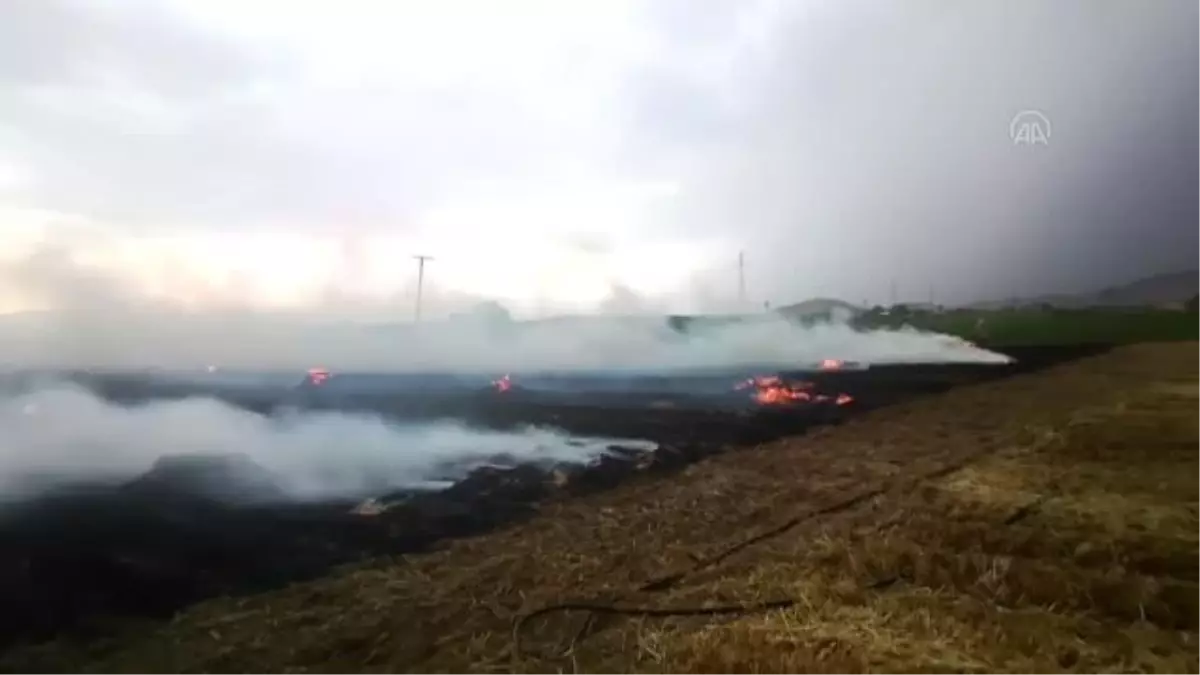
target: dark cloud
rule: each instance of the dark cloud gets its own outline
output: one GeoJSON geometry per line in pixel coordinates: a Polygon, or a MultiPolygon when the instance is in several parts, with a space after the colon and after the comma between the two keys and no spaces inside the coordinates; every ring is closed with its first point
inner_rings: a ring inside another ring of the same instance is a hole
{"type": "Polygon", "coordinates": [[[780,299],[826,293],[886,300],[893,280],[912,299],[924,299],[932,283],[947,302],[1085,286],[1194,264],[1197,240],[1196,3],[1061,2],[1052,4],[1020,1],[1005,3],[909,3],[893,15],[881,3],[851,2],[801,17],[787,29],[814,39],[793,41],[778,54],[773,75],[758,95],[740,138],[726,144],[724,155],[699,164],[680,221],[680,231],[737,231],[749,251],[752,277],[767,296],[780,299]],[[1007,134],[1012,115],[1029,108],[1044,111],[1053,121],[1054,135],[1049,147],[1013,146],[1007,134]]]}

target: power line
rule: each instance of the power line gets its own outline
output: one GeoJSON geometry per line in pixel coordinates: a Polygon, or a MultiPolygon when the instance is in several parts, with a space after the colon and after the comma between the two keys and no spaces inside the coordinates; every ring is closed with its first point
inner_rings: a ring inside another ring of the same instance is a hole
{"type": "Polygon", "coordinates": [[[418,261],[418,275],[416,296],[415,305],[414,322],[419,323],[421,319],[424,271],[426,261],[433,260],[433,256],[423,255],[415,255],[412,257],[418,261]]]}

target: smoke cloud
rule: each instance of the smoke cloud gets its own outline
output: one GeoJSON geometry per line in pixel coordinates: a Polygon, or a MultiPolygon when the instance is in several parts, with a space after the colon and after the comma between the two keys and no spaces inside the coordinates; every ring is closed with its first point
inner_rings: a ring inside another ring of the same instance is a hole
{"type": "Polygon", "coordinates": [[[127,407],[111,404],[78,387],[66,384],[48,384],[20,393],[11,392],[0,398],[0,428],[5,429],[5,442],[0,448],[0,499],[24,498],[58,485],[92,481],[123,482],[145,473],[161,456],[242,454],[269,472],[287,497],[300,500],[377,495],[391,489],[425,487],[463,477],[467,472],[501,455],[513,462],[561,462],[584,463],[605,453],[610,444],[631,445],[627,440],[571,437],[545,429],[531,428],[521,432],[483,432],[452,423],[396,425],[375,417],[335,413],[307,414],[269,418],[232,407],[212,399],[192,399],[127,407]]]}
{"type": "Polygon", "coordinates": [[[381,323],[379,317],[401,312],[375,308],[372,323],[322,307],[303,313],[281,313],[234,305],[190,309],[180,302],[139,292],[109,271],[80,264],[58,249],[42,248],[31,258],[0,266],[0,283],[42,301],[47,311],[0,316],[0,367],[200,370],[212,365],[225,370],[302,370],[319,365],[337,370],[487,372],[609,369],[655,371],[747,365],[793,367],[833,358],[873,363],[916,362],[1002,362],[1008,359],[951,337],[912,330],[856,331],[843,320],[806,327],[787,322],[780,315],[763,313],[739,323],[708,322],[683,334],[672,329],[662,308],[647,308],[632,290],[619,288],[609,313],[532,321],[514,321],[505,307],[494,301],[476,302],[472,309],[422,323],[381,323]]]}
{"type": "Polygon", "coordinates": [[[540,322],[492,322],[464,319],[418,325],[367,326],[347,323],[317,323],[296,319],[234,315],[127,315],[98,317],[84,324],[61,324],[50,319],[39,326],[27,326],[24,337],[0,341],[9,366],[198,369],[213,365],[225,370],[301,370],[318,365],[337,370],[406,372],[419,371],[474,372],[615,370],[654,371],[747,366],[797,367],[833,358],[871,363],[924,362],[1004,362],[1009,359],[949,336],[911,330],[858,331],[843,322],[800,327],[772,314],[740,323],[674,332],[665,317],[582,317],[540,322]]]}

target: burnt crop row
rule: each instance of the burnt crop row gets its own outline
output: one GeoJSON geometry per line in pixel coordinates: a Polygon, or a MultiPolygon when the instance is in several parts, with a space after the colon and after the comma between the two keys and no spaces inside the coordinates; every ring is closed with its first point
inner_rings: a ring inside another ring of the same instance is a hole
{"type": "MultiPolygon", "coordinates": [[[[475,534],[528,517],[542,500],[608,488],[634,476],[662,475],[712,453],[801,432],[816,425],[834,424],[864,410],[971,382],[998,377],[1081,355],[1061,349],[1029,354],[1011,366],[903,366],[802,374],[818,390],[849,394],[853,404],[757,405],[741,396],[735,405],[684,405],[693,399],[664,399],[661,392],[593,392],[566,399],[535,399],[519,391],[497,392],[492,388],[447,396],[377,395],[311,406],[376,413],[397,418],[452,417],[479,426],[501,429],[530,425],[554,427],[576,434],[652,440],[655,450],[615,447],[589,465],[520,464],[499,458],[441,491],[385,493],[365,506],[357,499],[312,504],[282,503],[238,506],[187,490],[190,471],[239,471],[221,455],[184,467],[165,465],[130,483],[114,486],[87,486],[0,508],[0,601],[7,609],[0,617],[0,643],[96,628],[98,618],[113,616],[166,616],[187,604],[214,595],[262,590],[326,573],[333,566],[360,559],[419,551],[442,539],[475,534]]],[[[165,397],[200,396],[199,390],[164,392],[137,379],[91,381],[89,385],[112,401],[136,404],[165,397]]],[[[214,395],[235,405],[264,413],[294,404],[260,392],[240,398],[222,392],[214,395]]]]}

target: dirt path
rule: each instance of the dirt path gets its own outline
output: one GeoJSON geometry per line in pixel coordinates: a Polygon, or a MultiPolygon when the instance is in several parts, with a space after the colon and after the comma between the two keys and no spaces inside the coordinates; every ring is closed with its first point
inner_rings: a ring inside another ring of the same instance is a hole
{"type": "Polygon", "coordinates": [[[1197,671],[1197,344],[1135,346],[1030,375],[970,387],[872,413],[838,428],[714,457],[669,478],[637,481],[600,495],[546,505],[533,521],[506,531],[450,543],[437,552],[341,572],[326,579],[255,597],[212,601],[193,608],[171,624],[113,643],[78,649],[59,644],[9,654],[7,668],[190,671],[432,671],[569,670],[726,671],[1197,671]],[[537,609],[564,602],[589,604],[593,610],[563,609],[513,623],[537,609]],[[648,616],[632,607],[680,616],[648,616]]]}

